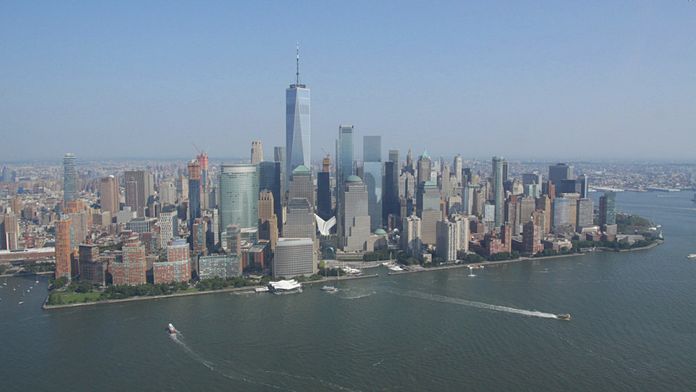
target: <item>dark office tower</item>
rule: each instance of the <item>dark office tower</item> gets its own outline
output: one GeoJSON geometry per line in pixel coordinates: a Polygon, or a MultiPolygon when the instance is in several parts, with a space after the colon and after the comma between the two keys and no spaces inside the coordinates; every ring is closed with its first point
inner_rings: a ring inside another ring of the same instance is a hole
{"type": "Polygon", "coordinates": [[[492,161],[493,195],[493,199],[495,207],[494,223],[495,227],[500,227],[504,222],[504,168],[506,165],[506,161],[501,157],[493,157],[492,161]]]}
{"type": "Polygon", "coordinates": [[[503,166],[502,171],[503,169],[503,181],[505,184],[508,180],[509,176],[509,166],[508,161],[505,160],[504,159],[502,164],[503,166]]]}
{"type": "Polygon", "coordinates": [[[63,160],[64,178],[64,202],[67,202],[75,200],[77,195],[77,175],[75,167],[75,155],[71,153],[66,153],[63,160]]]}
{"type": "Polygon", "coordinates": [[[368,191],[368,212],[371,218],[370,229],[373,232],[382,227],[382,189],[383,183],[381,155],[381,136],[364,136],[363,147],[363,179],[368,191]]]}
{"type": "Polygon", "coordinates": [[[286,89],[286,169],[289,175],[298,166],[310,167],[311,137],[310,104],[310,90],[305,84],[301,84],[299,80],[299,48],[298,46],[296,62],[297,67],[296,74],[296,81],[286,89]]]}
{"type": "MultiPolygon", "coordinates": [[[[282,162],[275,162],[263,161],[259,163],[259,191],[267,190],[273,194],[273,210],[277,217],[282,217],[282,195],[281,191],[282,181],[281,168],[282,162]]],[[[281,229],[282,222],[278,218],[278,230],[281,229]]]]}
{"type": "Polygon", "coordinates": [[[148,198],[153,192],[152,176],[148,170],[136,170],[134,171],[126,171],[124,174],[124,181],[126,192],[126,201],[125,205],[131,207],[131,210],[137,212],[137,217],[144,217],[148,198]]]}
{"type": "Polygon", "coordinates": [[[603,196],[600,197],[599,202],[599,222],[601,226],[608,225],[612,225],[616,224],[616,212],[615,199],[616,195],[615,192],[605,192],[603,196]]]}
{"type": "Polygon", "coordinates": [[[557,164],[549,166],[549,180],[553,182],[557,187],[560,185],[562,180],[573,179],[575,178],[573,172],[573,167],[565,163],[557,163],[557,164]]]}
{"type": "Polygon", "coordinates": [[[576,193],[581,194],[581,184],[579,180],[571,179],[564,179],[559,182],[561,183],[556,183],[557,193],[561,194],[568,193],[576,193]]]}
{"type": "Polygon", "coordinates": [[[550,180],[543,183],[542,193],[548,195],[551,200],[555,199],[557,193],[555,184],[550,180]]]}
{"type": "Polygon", "coordinates": [[[330,157],[327,155],[322,162],[322,170],[318,173],[317,182],[317,214],[324,220],[330,219],[333,215],[331,199],[330,176],[330,157]]]}
{"type": "Polygon", "coordinates": [[[201,184],[201,208],[206,209],[210,208],[209,195],[210,186],[209,182],[208,171],[209,170],[208,157],[207,153],[201,152],[197,157],[198,162],[200,166],[201,176],[200,182],[201,184]]]}
{"type": "MultiPolygon", "coordinates": [[[[286,166],[285,151],[285,147],[279,146],[274,146],[274,161],[279,163],[279,173],[281,181],[280,184],[280,193],[281,197],[275,202],[283,204],[285,199],[285,195],[287,191],[288,187],[288,177],[286,174],[286,166]]],[[[282,221],[279,217],[279,222],[282,221]]]]}
{"type": "Polygon", "coordinates": [[[587,175],[582,174],[584,175],[579,176],[577,180],[575,180],[579,182],[580,192],[581,199],[582,198],[588,198],[589,186],[589,180],[587,176],[587,175]]]}
{"type": "Polygon", "coordinates": [[[400,159],[399,161],[400,151],[396,149],[390,149],[388,153],[388,160],[395,163],[395,168],[397,171],[396,175],[397,174],[396,178],[398,178],[398,173],[400,159]]]}
{"type": "Polygon", "coordinates": [[[431,174],[432,162],[426,150],[419,158],[417,164],[417,184],[419,185],[431,179],[431,174]]]}
{"type": "Polygon", "coordinates": [[[188,198],[189,202],[188,207],[188,227],[191,228],[195,220],[196,219],[201,217],[201,168],[198,160],[192,160],[188,165],[188,171],[189,175],[188,184],[188,198]]]}
{"type": "Polygon", "coordinates": [[[471,168],[466,168],[462,169],[462,185],[469,184],[471,183],[472,179],[472,173],[471,168]]]}
{"type": "Polygon", "coordinates": [[[385,175],[384,178],[382,216],[383,222],[387,222],[390,214],[394,216],[400,216],[399,188],[398,187],[398,177],[396,177],[396,183],[395,185],[394,177],[398,171],[393,169],[398,165],[392,161],[388,161],[384,163],[384,171],[385,175]]]}
{"type": "Polygon", "coordinates": [[[411,174],[415,175],[415,164],[413,160],[413,154],[411,149],[409,147],[409,149],[406,156],[406,160],[405,164],[404,171],[410,172],[411,174]]]}

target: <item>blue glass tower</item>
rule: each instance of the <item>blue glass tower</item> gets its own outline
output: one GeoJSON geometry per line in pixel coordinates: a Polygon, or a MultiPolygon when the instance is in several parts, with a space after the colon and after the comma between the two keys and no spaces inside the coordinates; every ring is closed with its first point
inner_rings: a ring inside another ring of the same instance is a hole
{"type": "Polygon", "coordinates": [[[298,166],[303,165],[311,168],[310,156],[311,152],[310,96],[310,89],[299,82],[299,48],[298,46],[297,57],[297,63],[296,82],[290,85],[286,90],[286,177],[298,166]]]}

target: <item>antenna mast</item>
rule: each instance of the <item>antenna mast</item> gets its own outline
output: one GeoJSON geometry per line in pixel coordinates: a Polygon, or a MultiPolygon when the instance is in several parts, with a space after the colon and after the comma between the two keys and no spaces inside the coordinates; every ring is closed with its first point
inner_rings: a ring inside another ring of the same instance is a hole
{"type": "Polygon", "coordinates": [[[299,58],[300,60],[299,51],[299,42],[297,42],[296,47],[296,85],[299,85],[299,58]]]}

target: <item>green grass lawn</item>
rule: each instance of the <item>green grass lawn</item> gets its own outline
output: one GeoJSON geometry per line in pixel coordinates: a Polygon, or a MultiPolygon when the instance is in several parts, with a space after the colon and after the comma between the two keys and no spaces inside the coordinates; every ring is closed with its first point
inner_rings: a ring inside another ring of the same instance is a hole
{"type": "Polygon", "coordinates": [[[61,293],[57,293],[61,296],[63,304],[69,304],[89,302],[96,302],[100,296],[99,292],[80,293],[70,292],[63,292],[61,293]]]}

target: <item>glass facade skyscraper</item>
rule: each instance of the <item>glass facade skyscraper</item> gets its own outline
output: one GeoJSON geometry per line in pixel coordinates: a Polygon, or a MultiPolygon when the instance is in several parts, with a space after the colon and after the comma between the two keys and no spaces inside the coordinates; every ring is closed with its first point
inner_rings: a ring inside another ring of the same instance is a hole
{"type": "Polygon", "coordinates": [[[310,100],[310,89],[298,82],[289,86],[286,90],[286,173],[289,176],[296,167],[302,165],[310,167],[311,147],[310,100]]]}
{"type": "Polygon", "coordinates": [[[219,190],[220,194],[219,209],[220,233],[225,231],[228,225],[237,225],[242,228],[253,228],[257,227],[258,221],[258,207],[259,179],[257,165],[247,164],[222,164],[220,171],[219,190]]]}
{"type": "Polygon", "coordinates": [[[382,227],[382,195],[383,177],[381,157],[381,136],[364,136],[363,143],[363,162],[364,182],[367,188],[368,194],[368,210],[370,217],[370,228],[372,232],[382,227]]]}
{"type": "Polygon", "coordinates": [[[77,176],[75,166],[75,162],[76,158],[74,154],[70,153],[66,153],[63,160],[64,170],[64,201],[72,201],[76,199],[77,189],[77,176]]]}
{"type": "Polygon", "coordinates": [[[498,228],[504,223],[504,210],[503,206],[505,197],[504,192],[504,166],[507,162],[501,157],[493,157],[492,160],[493,194],[495,209],[494,225],[498,228]]]}

